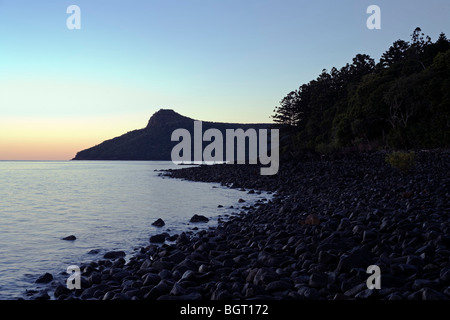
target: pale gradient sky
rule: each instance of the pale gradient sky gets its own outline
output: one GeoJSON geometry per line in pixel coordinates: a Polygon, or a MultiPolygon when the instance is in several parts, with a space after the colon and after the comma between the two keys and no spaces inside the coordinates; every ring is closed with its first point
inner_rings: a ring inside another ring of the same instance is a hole
{"type": "Polygon", "coordinates": [[[409,40],[413,29],[418,26],[435,41],[441,31],[450,36],[450,1],[446,0],[343,0],[339,1],[269,0],[70,0],[38,1],[0,0],[0,160],[17,159],[71,159],[76,152],[132,130],[145,127],[150,116],[161,108],[170,108],[184,115],[201,120],[235,122],[270,122],[273,109],[286,94],[318,76],[323,68],[342,67],[358,53],[367,53],[377,61],[393,42],[399,39],[409,40]],[[373,3],[381,7],[381,30],[366,29],[367,7],[373,3]],[[67,7],[74,4],[81,8],[81,30],[67,30],[67,7]]]}

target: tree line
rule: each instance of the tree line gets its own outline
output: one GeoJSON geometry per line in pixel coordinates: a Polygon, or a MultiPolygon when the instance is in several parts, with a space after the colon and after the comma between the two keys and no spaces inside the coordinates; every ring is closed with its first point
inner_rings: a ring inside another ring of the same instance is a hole
{"type": "Polygon", "coordinates": [[[398,40],[382,55],[378,63],[367,54],[357,54],[351,62],[339,69],[334,67],[328,72],[325,68],[317,78],[287,94],[274,109],[273,120],[283,127],[290,137],[288,148],[299,149],[310,149],[322,152],[348,148],[353,149],[386,147],[399,149],[448,147],[450,143],[450,42],[443,32],[434,43],[419,27],[412,32],[410,41],[398,40]]]}

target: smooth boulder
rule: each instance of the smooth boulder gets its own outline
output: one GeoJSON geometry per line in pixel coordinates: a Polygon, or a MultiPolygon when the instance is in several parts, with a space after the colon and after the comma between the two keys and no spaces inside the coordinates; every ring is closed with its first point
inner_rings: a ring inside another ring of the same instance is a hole
{"type": "Polygon", "coordinates": [[[123,257],[126,255],[124,251],[111,251],[106,253],[105,252],[104,258],[107,259],[114,259],[118,258],[123,257]]]}
{"type": "Polygon", "coordinates": [[[166,238],[165,234],[156,234],[158,235],[154,235],[150,237],[150,242],[153,243],[163,243],[165,242],[165,238],[166,238]]]}
{"type": "Polygon", "coordinates": [[[72,241],[77,239],[76,236],[72,235],[71,235],[68,236],[61,239],[63,240],[70,241],[72,241]]]}
{"type": "Polygon", "coordinates": [[[190,220],[191,223],[206,222],[210,221],[209,220],[208,218],[202,215],[199,215],[195,214],[190,220]]]}
{"type": "Polygon", "coordinates": [[[53,279],[53,278],[52,274],[48,273],[46,273],[42,275],[34,282],[37,283],[48,283],[52,281],[53,279]]]}
{"type": "Polygon", "coordinates": [[[165,224],[165,222],[160,218],[158,218],[154,223],[153,221],[152,225],[158,227],[163,227],[165,224]]]}

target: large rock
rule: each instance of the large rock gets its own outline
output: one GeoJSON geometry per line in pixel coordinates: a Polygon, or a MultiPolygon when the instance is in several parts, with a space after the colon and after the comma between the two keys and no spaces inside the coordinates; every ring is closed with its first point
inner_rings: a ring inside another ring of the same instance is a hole
{"type": "Polygon", "coordinates": [[[184,244],[188,243],[190,239],[189,238],[186,234],[187,233],[183,232],[177,237],[176,242],[178,244],[184,244]]]}
{"type": "Polygon", "coordinates": [[[167,258],[171,259],[169,260],[175,263],[179,263],[183,261],[187,255],[180,251],[177,251],[173,253],[167,258]]]}
{"type": "Polygon", "coordinates": [[[310,277],[309,282],[309,286],[315,288],[321,289],[322,288],[326,288],[326,287],[328,283],[328,275],[325,273],[313,273],[310,277]]]}
{"type": "Polygon", "coordinates": [[[448,298],[446,295],[435,290],[430,288],[424,288],[422,291],[422,300],[448,300],[448,298]]]}
{"type": "Polygon", "coordinates": [[[210,221],[209,220],[208,218],[202,215],[199,215],[195,214],[190,220],[191,223],[206,222],[210,221]]]}
{"type": "Polygon", "coordinates": [[[450,283],[450,267],[445,267],[447,268],[442,269],[440,273],[440,278],[443,283],[450,283]]]}
{"type": "Polygon", "coordinates": [[[114,259],[122,257],[123,257],[127,254],[123,251],[110,251],[104,254],[104,256],[105,259],[114,259]]]}
{"type": "Polygon", "coordinates": [[[158,284],[151,289],[144,297],[144,299],[154,300],[158,298],[163,295],[170,293],[170,292],[172,288],[166,280],[161,280],[158,284]]]}
{"type": "Polygon", "coordinates": [[[62,285],[58,285],[54,292],[54,296],[55,298],[59,298],[61,296],[66,296],[70,294],[71,292],[72,291],[68,289],[67,286],[62,285]]]}
{"type": "Polygon", "coordinates": [[[322,264],[328,264],[332,262],[335,262],[337,259],[336,255],[333,254],[323,250],[321,250],[318,255],[318,262],[322,264]]]}
{"type": "Polygon", "coordinates": [[[343,254],[340,259],[339,263],[336,270],[338,272],[348,272],[354,268],[366,268],[370,265],[372,265],[372,258],[369,252],[359,247],[355,247],[347,254],[343,254]]]}
{"type": "Polygon", "coordinates": [[[264,267],[257,270],[253,278],[253,284],[257,286],[264,286],[270,283],[271,282],[278,280],[279,278],[278,274],[271,268],[268,268],[264,267]]]}
{"type": "Polygon", "coordinates": [[[38,295],[34,296],[33,299],[36,300],[48,300],[50,299],[50,295],[49,297],[47,290],[41,290],[38,295]]]}
{"type": "Polygon", "coordinates": [[[271,292],[283,291],[288,290],[292,288],[292,286],[289,282],[282,280],[275,280],[277,281],[273,281],[268,284],[267,285],[265,289],[266,291],[271,292]]]}
{"type": "Polygon", "coordinates": [[[158,274],[154,273],[149,273],[143,276],[144,281],[143,284],[145,286],[151,285],[155,285],[157,284],[161,281],[161,277],[158,274]]]}
{"type": "Polygon", "coordinates": [[[52,274],[48,273],[46,273],[42,275],[34,282],[37,283],[48,283],[52,281],[53,279],[53,278],[52,274]]]}
{"type": "Polygon", "coordinates": [[[63,240],[72,241],[77,239],[76,236],[72,235],[70,235],[61,239],[63,240]]]}
{"type": "Polygon", "coordinates": [[[100,284],[101,282],[101,273],[97,272],[93,272],[87,279],[90,285],[96,284],[100,284]]]}
{"type": "Polygon", "coordinates": [[[166,238],[165,234],[156,234],[158,235],[154,235],[150,237],[150,242],[153,243],[163,243],[165,242],[165,238],[166,238]]]}
{"type": "Polygon", "coordinates": [[[131,275],[131,273],[129,271],[125,270],[121,270],[112,274],[112,278],[117,281],[121,281],[125,278],[131,275]]]}
{"type": "Polygon", "coordinates": [[[355,295],[355,298],[360,299],[368,299],[372,298],[377,297],[377,295],[378,291],[376,290],[366,289],[361,291],[355,295]]]}
{"type": "Polygon", "coordinates": [[[439,283],[439,279],[432,280],[428,279],[417,279],[413,281],[412,289],[417,290],[424,288],[438,289],[440,285],[439,283]]]}
{"type": "Polygon", "coordinates": [[[165,225],[165,222],[160,218],[158,219],[152,223],[152,225],[157,227],[161,227],[165,225]]]}
{"type": "Polygon", "coordinates": [[[366,283],[361,283],[344,292],[344,293],[346,296],[350,296],[352,297],[356,295],[362,291],[368,288],[366,283]]]}

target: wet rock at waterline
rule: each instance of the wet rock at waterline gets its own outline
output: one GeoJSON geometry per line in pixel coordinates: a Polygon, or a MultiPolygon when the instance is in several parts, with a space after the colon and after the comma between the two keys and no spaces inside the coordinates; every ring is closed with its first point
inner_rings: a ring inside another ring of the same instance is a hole
{"type": "Polygon", "coordinates": [[[154,223],[153,221],[152,225],[158,227],[163,227],[165,224],[165,222],[160,218],[158,218],[154,223]]]}
{"type": "Polygon", "coordinates": [[[61,239],[64,240],[69,241],[73,241],[77,239],[76,236],[72,235],[68,235],[70,236],[67,236],[61,239]]]}
{"type": "Polygon", "coordinates": [[[208,222],[209,220],[210,219],[202,215],[199,215],[195,214],[190,220],[191,223],[208,222]]]}

